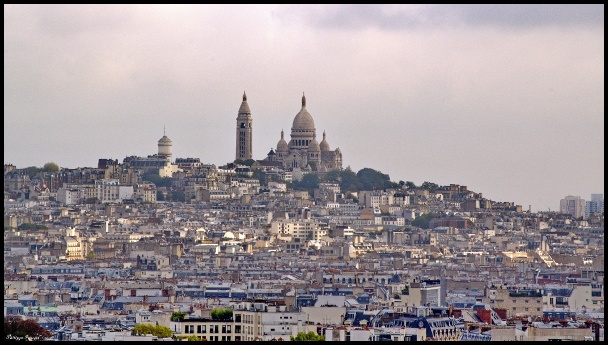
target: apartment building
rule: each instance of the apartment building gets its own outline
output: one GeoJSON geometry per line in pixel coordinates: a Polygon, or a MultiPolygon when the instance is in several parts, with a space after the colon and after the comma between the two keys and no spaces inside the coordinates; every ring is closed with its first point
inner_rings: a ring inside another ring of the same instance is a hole
{"type": "Polygon", "coordinates": [[[604,211],[604,195],[602,194],[591,194],[591,200],[586,202],[585,215],[585,219],[589,219],[589,216],[594,213],[603,213],[604,211]]]}
{"type": "Polygon", "coordinates": [[[237,326],[233,320],[222,321],[205,318],[188,318],[180,320],[170,321],[170,328],[176,337],[197,335],[201,340],[214,341],[239,341],[243,340],[241,333],[241,325],[237,326]]]}
{"type": "Polygon", "coordinates": [[[271,224],[271,234],[277,234],[281,237],[290,237],[292,240],[299,239],[299,241],[314,240],[318,241],[322,237],[327,235],[328,231],[326,227],[310,219],[284,219],[286,220],[274,221],[271,224]]]}
{"type": "Polygon", "coordinates": [[[283,301],[275,301],[249,300],[233,304],[235,327],[240,326],[241,336],[241,340],[247,341],[258,340],[266,341],[275,340],[289,340],[289,337],[293,335],[293,330],[307,321],[306,313],[290,311],[289,312],[283,301]]]}
{"type": "Polygon", "coordinates": [[[580,218],[585,216],[586,203],[584,199],[579,196],[572,196],[570,195],[560,200],[560,212],[562,213],[569,214],[575,218],[580,218]]]}
{"type": "Polygon", "coordinates": [[[543,309],[543,294],[541,290],[537,289],[527,289],[523,288],[519,289],[509,289],[502,287],[492,288],[487,290],[487,296],[483,298],[483,302],[489,304],[492,309],[506,309],[508,317],[528,316],[535,317],[537,316],[542,317],[543,309]]]}
{"type": "Polygon", "coordinates": [[[95,183],[96,198],[102,203],[117,202],[121,202],[125,199],[133,199],[134,189],[132,185],[126,186],[120,185],[120,181],[117,179],[102,179],[100,180],[96,180],[95,183]]]}

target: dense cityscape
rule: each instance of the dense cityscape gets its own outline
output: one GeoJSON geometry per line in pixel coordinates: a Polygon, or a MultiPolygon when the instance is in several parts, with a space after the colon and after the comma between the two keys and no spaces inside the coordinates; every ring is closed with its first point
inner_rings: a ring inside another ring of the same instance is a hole
{"type": "Polygon", "coordinates": [[[369,167],[356,172],[345,166],[340,148],[331,149],[325,130],[319,144],[313,117],[306,108],[306,95],[292,123],[289,143],[282,130],[276,147],[260,160],[252,155],[253,117],[244,93],[236,118],[235,160],[219,166],[204,163],[198,158],[172,158],[173,144],[165,132],[158,142],[157,153],[123,159],[97,158],[97,167],[64,168],[51,161],[38,168],[4,164],[4,292],[5,337],[57,340],[188,340],[228,341],[275,340],[375,341],[472,340],[604,340],[604,194],[593,194],[588,202],[579,196],[564,196],[559,211],[534,213],[512,202],[490,200],[460,184],[440,185],[431,182],[391,181],[389,176],[369,167]],[[39,326],[34,333],[19,333],[26,321],[39,326]]]}

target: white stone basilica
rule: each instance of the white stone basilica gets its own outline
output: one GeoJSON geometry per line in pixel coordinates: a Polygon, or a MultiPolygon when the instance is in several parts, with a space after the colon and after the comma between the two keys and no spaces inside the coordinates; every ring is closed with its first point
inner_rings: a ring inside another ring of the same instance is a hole
{"type": "MultiPolygon", "coordinates": [[[[342,168],[342,154],[339,148],[331,150],[324,131],[322,140],[320,144],[316,138],[316,130],[313,118],[306,108],[306,99],[304,95],[302,97],[302,107],[293,120],[289,144],[284,140],[284,131],[281,131],[281,137],[277,145],[276,150],[271,150],[265,160],[281,162],[284,168],[305,168],[310,167],[319,171],[326,171],[342,168]]],[[[252,130],[252,118],[246,95],[244,94],[237,118],[236,159],[246,159],[251,158],[252,148],[251,142],[252,130]]]]}
{"type": "Polygon", "coordinates": [[[325,171],[342,168],[342,154],[339,147],[332,151],[327,140],[325,131],[323,134],[323,138],[320,144],[316,138],[316,130],[313,118],[306,108],[306,99],[304,95],[302,97],[302,107],[293,120],[291,131],[291,139],[288,144],[284,138],[284,132],[281,130],[281,138],[277,144],[276,153],[270,152],[267,159],[282,162],[284,168],[304,168],[308,166],[316,166],[317,170],[321,171],[325,171]]]}

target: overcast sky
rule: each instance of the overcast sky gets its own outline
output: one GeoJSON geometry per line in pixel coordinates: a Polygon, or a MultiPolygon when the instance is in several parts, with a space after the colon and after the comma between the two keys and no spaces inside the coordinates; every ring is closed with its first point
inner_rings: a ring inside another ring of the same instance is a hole
{"type": "Polygon", "coordinates": [[[433,182],[441,185],[460,184],[495,201],[510,201],[534,211],[558,210],[560,198],[576,194],[589,201],[591,193],[604,193],[604,5],[9,5],[4,4],[4,161],[20,168],[54,162],[63,168],[96,167],[99,158],[123,159],[130,155],[144,156],[157,153],[157,142],[164,133],[173,141],[173,157],[194,157],[219,166],[235,159],[236,116],[245,90],[253,117],[253,158],[262,160],[271,148],[275,148],[283,128],[287,140],[304,91],[320,139],[325,129],[331,149],[341,148],[345,166],[356,172],[366,166],[390,175],[392,181],[433,182]]]}

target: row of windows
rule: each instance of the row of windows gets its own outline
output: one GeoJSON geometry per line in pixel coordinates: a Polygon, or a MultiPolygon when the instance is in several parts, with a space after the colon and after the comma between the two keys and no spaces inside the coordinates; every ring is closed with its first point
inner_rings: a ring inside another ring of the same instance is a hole
{"type": "MultiPolygon", "coordinates": [[[[529,300],[524,300],[524,303],[529,303],[529,300]]],[[[512,299],[513,303],[517,303],[517,300],[514,299],[513,301],[512,299]]],[[[541,303],[541,301],[539,300],[536,301],[537,303],[541,303]]],[[[551,303],[552,305],[552,300],[554,299],[551,299],[551,303]]]]}
{"type": "Polygon", "coordinates": [[[311,140],[295,140],[296,145],[301,146],[308,146],[311,140]]]}
{"type": "MultiPolygon", "coordinates": [[[[529,309],[530,308],[526,307],[525,306],[524,311],[529,311],[529,309]]],[[[512,310],[515,311],[518,309],[515,307],[513,307],[512,310]]],[[[541,308],[536,308],[536,311],[541,311],[541,308]]]]}
{"type": "MultiPolygon", "coordinates": [[[[334,280],[339,283],[340,281],[343,283],[353,283],[355,279],[353,278],[339,278],[339,277],[334,280]]],[[[391,283],[391,279],[384,280],[386,279],[384,278],[376,278],[375,281],[379,283],[391,283]]],[[[323,280],[324,283],[333,283],[334,281],[333,277],[324,277],[323,280]]],[[[366,281],[366,279],[364,278],[359,278],[357,283],[362,283],[366,281]]],[[[367,281],[373,281],[374,279],[368,276],[367,281]]]]}
{"type": "MultiPolygon", "coordinates": [[[[219,325],[209,325],[208,329],[208,333],[232,333],[232,325],[221,325],[221,329],[219,325]]],[[[189,334],[194,334],[195,325],[184,325],[184,333],[189,334]]],[[[196,333],[199,334],[203,333],[207,333],[207,325],[196,325],[196,333]]],[[[240,333],[241,327],[239,326],[235,326],[235,333],[240,333]]]]}
{"type": "MultiPolygon", "coordinates": [[[[218,336],[210,336],[209,339],[209,341],[220,341],[220,337],[218,336]]],[[[222,336],[221,339],[221,341],[232,341],[231,336],[222,336]]],[[[235,337],[235,341],[240,341],[241,339],[240,335],[239,337],[235,337]]],[[[208,338],[204,336],[200,338],[206,341],[207,339],[208,338]]]]}

